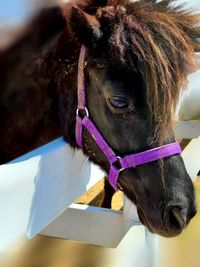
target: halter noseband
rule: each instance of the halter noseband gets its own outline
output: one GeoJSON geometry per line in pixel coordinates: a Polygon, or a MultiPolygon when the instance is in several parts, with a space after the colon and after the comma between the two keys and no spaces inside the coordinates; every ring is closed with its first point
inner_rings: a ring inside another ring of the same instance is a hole
{"type": "Polygon", "coordinates": [[[180,154],[181,150],[180,146],[178,142],[176,142],[158,147],[138,153],[127,155],[122,158],[116,155],[109,145],[107,143],[95,125],[89,117],[89,113],[86,104],[86,89],[84,75],[85,60],[86,48],[82,44],[80,52],[78,70],[78,103],[76,115],[76,141],[79,146],[82,147],[82,139],[83,127],[85,127],[93,138],[96,143],[102,151],[106,157],[109,162],[110,166],[109,172],[108,179],[113,188],[117,191],[117,184],[119,173],[124,170],[130,168],[134,168],[139,165],[141,165],[164,158],[174,155],[180,154]],[[80,111],[85,115],[81,116],[80,111]]]}

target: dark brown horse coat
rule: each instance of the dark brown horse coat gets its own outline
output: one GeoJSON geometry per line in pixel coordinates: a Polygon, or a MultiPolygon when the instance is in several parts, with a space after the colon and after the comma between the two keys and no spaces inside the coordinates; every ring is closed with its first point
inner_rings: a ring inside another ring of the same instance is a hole
{"type": "MultiPolygon", "coordinates": [[[[181,90],[186,83],[187,74],[195,70],[195,52],[200,50],[200,28],[198,24],[200,17],[171,5],[173,1],[163,0],[159,2],[152,0],[143,0],[132,3],[124,0],[112,0],[108,1],[92,0],[77,0],[56,7],[43,10],[27,27],[25,31],[18,40],[7,49],[0,52],[0,164],[4,163],[50,141],[63,134],[72,147],[76,147],[75,136],[75,119],[77,100],[77,78],[78,58],[81,42],[88,46],[89,54],[86,67],[86,79],[89,83],[87,95],[89,110],[92,118],[113,150],[121,156],[146,150],[174,140],[172,125],[173,112],[181,90]]],[[[156,162],[122,172],[119,177],[119,182],[125,193],[137,206],[140,218],[150,231],[166,236],[178,235],[196,213],[194,190],[180,155],[163,160],[162,164],[156,162]]],[[[104,170],[108,172],[108,164],[102,153],[95,145],[93,140],[85,132],[83,150],[90,160],[100,165],[104,170]]]]}

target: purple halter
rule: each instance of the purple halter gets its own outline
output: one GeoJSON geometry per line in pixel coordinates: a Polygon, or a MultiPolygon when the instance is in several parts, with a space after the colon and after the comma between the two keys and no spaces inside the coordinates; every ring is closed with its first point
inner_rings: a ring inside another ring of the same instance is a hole
{"type": "Polygon", "coordinates": [[[110,183],[115,190],[117,190],[117,184],[119,173],[124,170],[130,168],[134,168],[139,165],[141,165],[167,157],[181,153],[180,143],[176,142],[152,149],[139,153],[127,155],[122,158],[116,155],[109,145],[107,143],[95,125],[89,117],[89,113],[86,104],[86,91],[84,75],[85,59],[86,49],[84,45],[81,46],[79,61],[78,70],[78,103],[76,115],[76,141],[79,146],[82,147],[82,137],[83,127],[85,127],[93,138],[108,160],[110,164],[110,168],[108,178],[110,183]],[[80,116],[80,111],[86,115],[80,116]],[[120,166],[119,168],[116,166],[120,166]]]}

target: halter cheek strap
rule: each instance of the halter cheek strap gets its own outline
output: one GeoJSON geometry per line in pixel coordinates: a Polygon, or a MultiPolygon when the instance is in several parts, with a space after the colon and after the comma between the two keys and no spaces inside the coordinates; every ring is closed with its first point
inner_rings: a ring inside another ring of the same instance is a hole
{"type": "Polygon", "coordinates": [[[76,141],[79,146],[82,147],[82,143],[83,127],[86,128],[106,157],[110,165],[108,179],[113,188],[117,191],[117,184],[119,173],[124,170],[130,168],[134,168],[137,166],[141,165],[171,156],[176,155],[181,153],[181,149],[179,143],[175,142],[138,153],[127,155],[122,158],[116,155],[109,145],[107,143],[93,122],[89,117],[89,113],[86,104],[86,89],[84,75],[85,60],[86,48],[82,45],[81,47],[79,60],[78,71],[78,104],[76,114],[76,141]]]}

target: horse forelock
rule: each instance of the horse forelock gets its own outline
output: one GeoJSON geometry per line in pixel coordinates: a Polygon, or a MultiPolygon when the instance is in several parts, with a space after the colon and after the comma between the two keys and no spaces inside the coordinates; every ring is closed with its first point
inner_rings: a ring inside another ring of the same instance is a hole
{"type": "Polygon", "coordinates": [[[173,1],[167,0],[163,0],[159,2],[147,0],[143,1],[130,2],[123,0],[110,0],[107,7],[100,8],[97,12],[97,17],[100,21],[102,25],[102,30],[106,32],[108,38],[109,54],[113,62],[119,60],[122,65],[130,69],[139,71],[142,75],[146,84],[146,97],[152,119],[156,124],[155,135],[161,143],[164,138],[164,131],[172,125],[172,120],[175,109],[181,90],[185,88],[187,83],[187,75],[195,70],[196,66],[195,57],[195,51],[200,50],[200,43],[198,38],[200,37],[200,15],[184,10],[182,6],[173,6],[173,1]]]}

